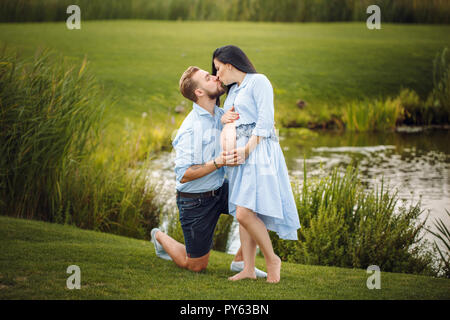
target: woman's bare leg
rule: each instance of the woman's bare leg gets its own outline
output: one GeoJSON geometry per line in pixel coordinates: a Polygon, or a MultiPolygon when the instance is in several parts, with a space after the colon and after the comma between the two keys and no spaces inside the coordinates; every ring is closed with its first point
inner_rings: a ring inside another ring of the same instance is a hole
{"type": "Polygon", "coordinates": [[[243,279],[248,278],[256,279],[255,266],[256,247],[256,243],[248,232],[240,223],[239,228],[240,238],[241,244],[242,254],[244,262],[244,267],[243,271],[242,271],[237,274],[227,279],[234,281],[243,279]]]}
{"type": "MultiPolygon", "coordinates": [[[[267,267],[267,282],[276,283],[280,281],[281,259],[274,253],[273,248],[268,232],[264,223],[256,215],[252,210],[243,207],[237,206],[236,217],[239,222],[245,229],[260,248],[265,258],[267,267]]],[[[245,262],[245,255],[244,260],[245,262]]]]}

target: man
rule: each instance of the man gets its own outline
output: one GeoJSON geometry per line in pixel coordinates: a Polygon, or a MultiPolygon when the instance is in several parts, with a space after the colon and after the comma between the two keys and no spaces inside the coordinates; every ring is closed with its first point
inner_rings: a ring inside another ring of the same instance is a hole
{"type": "MultiPolygon", "coordinates": [[[[156,254],[163,259],[172,260],[179,266],[197,272],[201,271],[207,268],[215,228],[221,213],[228,214],[228,181],[224,178],[225,172],[223,166],[233,166],[242,162],[236,152],[228,154],[220,151],[220,135],[222,128],[221,117],[225,112],[216,105],[216,99],[222,95],[225,91],[217,77],[210,75],[207,71],[191,66],[183,74],[179,83],[180,90],[183,96],[193,101],[193,109],[183,122],[173,142],[173,146],[176,152],[175,166],[177,198],[181,224],[185,241],[185,246],[156,228],[152,230],[151,235],[155,248],[156,254]]],[[[242,271],[244,266],[240,248],[230,266],[231,270],[237,272],[242,271]]],[[[266,273],[255,268],[258,277],[267,277],[266,273]]]]}

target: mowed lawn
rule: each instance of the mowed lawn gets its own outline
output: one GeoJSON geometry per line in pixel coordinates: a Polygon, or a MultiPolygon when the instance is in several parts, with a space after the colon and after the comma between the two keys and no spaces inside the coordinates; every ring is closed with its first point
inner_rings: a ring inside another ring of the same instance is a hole
{"type": "Polygon", "coordinates": [[[178,126],[186,114],[179,115],[174,112],[174,107],[184,100],[178,90],[178,81],[182,72],[190,65],[196,65],[210,71],[212,54],[215,48],[229,44],[240,46],[248,55],[258,71],[267,75],[275,88],[277,118],[298,118],[297,99],[303,99],[308,103],[307,112],[318,117],[329,117],[330,113],[338,112],[345,102],[366,97],[373,98],[397,94],[402,87],[410,87],[425,97],[432,87],[432,61],[438,51],[450,46],[450,25],[428,25],[382,24],[382,30],[369,30],[364,23],[258,23],[236,22],[185,22],[130,20],[110,21],[82,21],[81,30],[67,30],[65,23],[34,23],[0,24],[0,43],[22,49],[24,55],[32,55],[39,46],[51,48],[80,63],[85,55],[90,62],[89,67],[116,101],[107,113],[120,121],[125,117],[134,119],[144,112],[151,113],[152,120],[161,123],[172,119],[172,125],[178,126]]]}
{"type": "MultiPolygon", "coordinates": [[[[303,265],[287,263],[282,264],[281,282],[277,284],[268,284],[263,279],[234,282],[226,280],[232,273],[228,270],[233,255],[217,252],[212,252],[208,269],[200,274],[178,268],[172,262],[157,258],[151,242],[84,230],[73,227],[0,216],[0,299],[450,299],[450,280],[446,279],[404,274],[389,273],[381,271],[381,289],[368,290],[366,283],[369,276],[365,270],[303,265]],[[70,275],[65,272],[70,265],[78,265],[81,271],[81,289],[68,290],[66,286],[67,279],[70,275]]],[[[264,269],[264,260],[257,256],[257,267],[264,269]]]]}

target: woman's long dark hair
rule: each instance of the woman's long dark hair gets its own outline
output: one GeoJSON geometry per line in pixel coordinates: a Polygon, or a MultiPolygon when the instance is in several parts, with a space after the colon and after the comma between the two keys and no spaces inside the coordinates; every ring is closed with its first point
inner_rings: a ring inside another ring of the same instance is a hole
{"type": "MultiPolygon", "coordinates": [[[[214,58],[225,64],[230,64],[239,70],[246,73],[257,73],[255,68],[246,55],[239,47],[232,45],[227,45],[216,49],[213,54],[212,61],[212,75],[216,75],[217,71],[214,64],[214,58]]],[[[228,85],[226,90],[227,94],[229,90],[234,83],[228,85]]],[[[220,98],[217,98],[217,105],[220,106],[220,98]]]]}

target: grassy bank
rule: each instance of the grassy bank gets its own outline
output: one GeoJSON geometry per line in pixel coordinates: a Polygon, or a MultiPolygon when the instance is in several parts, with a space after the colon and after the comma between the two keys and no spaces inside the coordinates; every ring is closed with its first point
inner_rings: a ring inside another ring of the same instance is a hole
{"type": "Polygon", "coordinates": [[[450,47],[450,26],[383,24],[381,30],[367,30],[365,23],[304,23],[186,22],[118,20],[114,21],[83,21],[81,30],[68,30],[64,22],[50,23],[0,24],[0,41],[23,50],[23,55],[32,55],[38,46],[50,47],[73,60],[81,61],[86,55],[89,67],[104,86],[106,91],[114,96],[115,104],[106,115],[116,124],[110,131],[111,140],[118,141],[118,134],[124,125],[123,118],[129,118],[134,123],[145,112],[148,116],[143,124],[168,137],[180,125],[190,108],[190,102],[186,106],[186,113],[178,114],[173,110],[184,100],[178,90],[178,79],[188,65],[196,65],[210,71],[212,53],[215,48],[230,43],[240,46],[248,55],[258,71],[267,75],[274,86],[276,107],[275,114],[278,126],[304,126],[326,123],[334,117],[341,117],[349,103],[363,99],[374,100],[397,96],[402,88],[409,88],[417,92],[424,101],[433,87],[433,59],[445,46],[450,47]],[[306,101],[306,105],[302,110],[297,107],[298,100],[306,101]]]}
{"type": "MultiPolygon", "coordinates": [[[[368,275],[365,270],[301,265],[288,263],[283,263],[280,284],[270,285],[263,280],[232,283],[226,279],[231,273],[228,266],[233,256],[213,251],[207,271],[197,274],[177,268],[172,262],[159,259],[155,255],[153,245],[149,242],[42,222],[0,217],[0,299],[449,299],[450,280],[421,276],[391,273],[381,271],[381,290],[369,290],[366,286],[368,275]],[[75,264],[81,268],[81,290],[70,290],[66,288],[66,281],[69,276],[66,272],[67,266],[75,264]]],[[[257,267],[264,268],[264,261],[257,256],[257,267]]]]}

